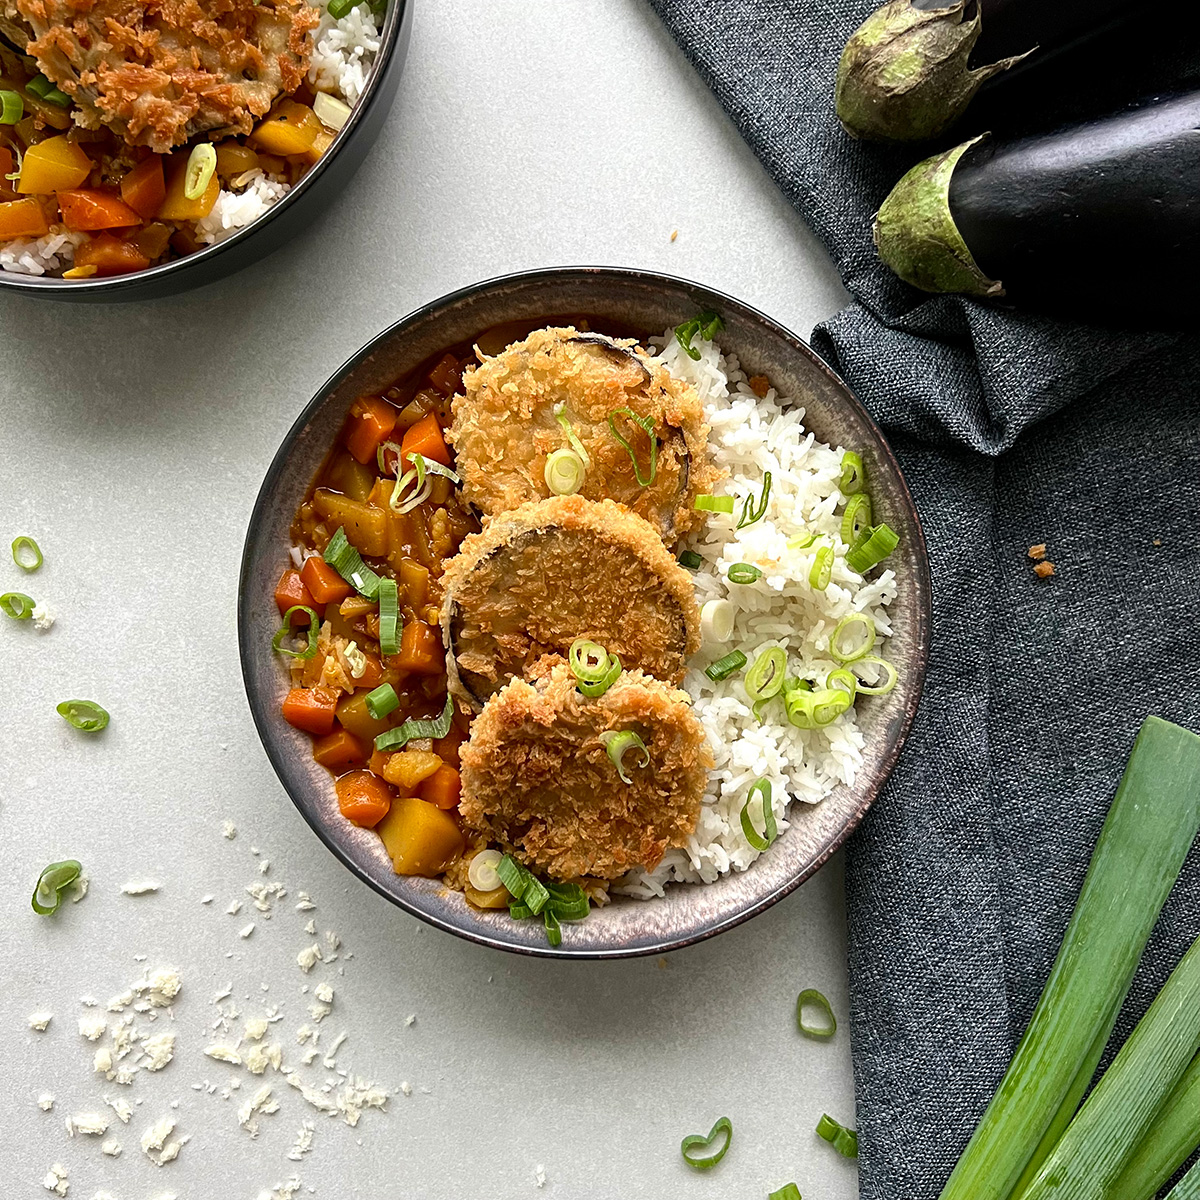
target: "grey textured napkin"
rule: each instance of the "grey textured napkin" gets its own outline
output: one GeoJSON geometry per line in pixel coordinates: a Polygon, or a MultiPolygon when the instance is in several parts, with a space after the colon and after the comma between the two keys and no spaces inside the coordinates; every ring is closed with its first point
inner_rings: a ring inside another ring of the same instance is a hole
{"type": "MultiPolygon", "coordinates": [[[[982,1112],[1031,1013],[1069,917],[1097,833],[1139,724],[1151,712],[1200,731],[1200,336],[1098,329],[913,291],[878,266],[870,242],[871,215],[902,171],[929,151],[857,145],[842,133],[832,112],[831,85],[840,46],[873,6],[872,0],[650,0],[761,159],[833,255],[854,303],[815,331],[814,342],[879,420],[901,460],[926,527],[934,577],[934,642],[925,698],[911,739],[891,782],[848,847],[847,904],[862,1196],[867,1200],[933,1200],[982,1112]],[[1026,549],[1044,541],[1057,574],[1037,579],[1026,549]]],[[[1135,29],[1027,85],[1023,102],[997,89],[968,117],[962,136],[987,128],[1032,129],[1119,106],[1120,100],[1200,79],[1196,37],[1152,38],[1135,29]]],[[[1200,856],[1194,851],[1145,957],[1117,1034],[1123,1036],[1200,929],[1200,856]]]]}

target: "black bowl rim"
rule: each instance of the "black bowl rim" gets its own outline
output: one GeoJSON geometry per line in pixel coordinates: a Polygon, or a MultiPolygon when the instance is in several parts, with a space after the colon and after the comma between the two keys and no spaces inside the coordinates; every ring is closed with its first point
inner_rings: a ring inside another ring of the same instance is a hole
{"type": "Polygon", "coordinates": [[[413,310],[374,336],[327,378],[289,428],[271,462],[252,507],[239,574],[237,613],[239,656],[248,706],[263,748],[289,798],[322,843],[357,878],[397,907],[435,928],[488,948],[534,957],[579,960],[627,959],[661,954],[700,943],[740,925],[779,902],[815,874],[850,837],[892,773],[913,726],[923,690],[927,670],[932,622],[932,582],[924,528],[903,472],[882,430],[846,383],[806,341],[758,309],[719,290],[682,277],[643,269],[603,266],[563,266],[508,273],[461,287],[413,310]],[[495,287],[555,280],[601,278],[689,289],[764,327],[791,345],[840,388],[878,438],[881,451],[899,484],[899,494],[916,533],[917,604],[915,642],[922,650],[903,715],[903,725],[872,786],[865,790],[845,824],[822,848],[806,868],[741,911],[720,919],[702,931],[648,945],[573,951],[562,947],[516,945],[428,914],[377,884],[334,839],[322,823],[303,809],[286,784],[280,753],[267,733],[273,717],[251,686],[250,655],[247,639],[252,533],[283,470],[292,445],[307,423],[343,379],[386,342],[408,327],[446,307],[495,287]]]}
{"type": "Polygon", "coordinates": [[[411,0],[390,0],[380,37],[380,47],[364,89],[350,116],[328,150],[284,197],[251,223],[228,238],[189,255],[130,274],[82,280],[65,280],[59,277],[27,275],[0,270],[0,286],[32,294],[68,291],[72,296],[109,295],[126,290],[133,291],[180,275],[199,266],[204,266],[227,254],[236,254],[228,263],[228,274],[236,273],[245,263],[240,260],[241,247],[256,233],[290,208],[293,197],[302,197],[329,171],[343,148],[351,141],[358,126],[374,103],[378,89],[399,43],[399,36],[410,9],[411,0]]]}

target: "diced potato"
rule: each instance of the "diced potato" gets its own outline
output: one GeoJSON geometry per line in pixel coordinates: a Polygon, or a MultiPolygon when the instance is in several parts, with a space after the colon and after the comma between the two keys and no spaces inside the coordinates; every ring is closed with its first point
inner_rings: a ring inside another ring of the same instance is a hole
{"type": "Polygon", "coordinates": [[[220,194],[220,182],[216,170],[212,175],[203,194],[195,200],[188,199],[185,193],[187,168],[190,151],[184,150],[172,154],[167,165],[166,196],[157,214],[158,219],[176,221],[198,221],[210,214],[220,194]]]}
{"type": "Polygon", "coordinates": [[[404,791],[412,793],[420,783],[434,774],[442,764],[442,759],[435,752],[413,749],[405,749],[392,755],[384,767],[383,776],[386,780],[404,791]]]}
{"type": "Polygon", "coordinates": [[[223,178],[232,179],[246,172],[259,167],[259,156],[255,150],[236,141],[232,140],[221,143],[216,146],[216,173],[223,178]]]}
{"type": "Polygon", "coordinates": [[[23,194],[45,194],[78,188],[90,175],[94,165],[88,155],[65,135],[59,135],[37,143],[29,147],[23,156],[17,190],[23,194]]]}
{"type": "Polygon", "coordinates": [[[307,165],[314,165],[333,143],[334,135],[323,128],[321,132],[317,135],[309,149],[298,157],[307,165]]]}
{"type": "Polygon", "coordinates": [[[429,590],[430,571],[412,558],[406,557],[399,562],[399,582],[409,605],[414,612],[420,613],[427,603],[429,590]]]}
{"type": "Polygon", "coordinates": [[[334,488],[356,501],[365,502],[370,494],[377,478],[377,473],[373,464],[360,464],[349,452],[343,451],[338,453],[325,476],[334,488]]]}
{"type": "Polygon", "coordinates": [[[12,239],[41,237],[49,232],[49,224],[42,206],[36,198],[31,196],[23,199],[0,203],[0,242],[12,239]]]}
{"type": "Polygon", "coordinates": [[[507,908],[511,901],[511,895],[503,885],[489,891],[484,892],[467,885],[464,889],[464,893],[469,902],[477,908],[494,910],[507,908]]]}
{"type": "Polygon", "coordinates": [[[367,691],[360,691],[339,700],[336,712],[337,719],[342,726],[368,743],[372,743],[375,737],[392,727],[392,722],[387,718],[377,719],[371,716],[366,707],[367,691]]]}
{"type": "Polygon", "coordinates": [[[320,488],[314,493],[313,504],[317,512],[334,526],[342,526],[349,541],[360,553],[369,557],[386,557],[388,548],[387,514],[382,510],[352,499],[348,496],[320,488]]]}
{"type": "Polygon", "coordinates": [[[414,797],[402,797],[393,801],[390,812],[376,827],[397,874],[435,877],[441,874],[463,850],[465,840],[452,814],[414,797]]]}
{"type": "Polygon", "coordinates": [[[270,115],[258,125],[251,137],[255,146],[268,153],[283,156],[304,154],[311,149],[317,137],[324,132],[323,126],[311,108],[291,100],[284,100],[275,106],[270,115]]]}

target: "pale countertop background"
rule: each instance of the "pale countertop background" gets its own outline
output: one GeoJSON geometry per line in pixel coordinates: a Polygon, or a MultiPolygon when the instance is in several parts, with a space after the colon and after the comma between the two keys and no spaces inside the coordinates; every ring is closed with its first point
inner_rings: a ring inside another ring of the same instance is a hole
{"type": "Polygon", "coordinates": [[[49,633],[0,620],[3,662],[0,821],[3,848],[0,1025],[6,1071],[0,1097],[0,1194],[36,1198],[52,1162],[68,1167],[71,1200],[108,1192],[117,1200],[248,1200],[297,1174],[302,1196],[408,1198],[764,1197],[792,1179],[810,1200],[847,1200],[857,1194],[855,1171],[811,1132],[822,1111],[853,1121],[841,856],[796,894],[745,926],[667,958],[614,963],[530,961],[482,949],[424,927],[352,879],[307,828],[273,775],[250,722],[237,659],[234,614],[239,557],[251,504],[279,440],[322,381],[371,335],[420,304],[487,276],[548,265],[605,264],[662,269],[731,292],[803,334],[844,302],[832,266],[642,0],[417,0],[411,51],[395,109],[380,142],[335,209],[258,268],[184,297],[140,306],[80,308],[0,296],[0,546],[23,532],[39,539],[48,561],[36,576],[0,564],[0,591],[23,590],[47,602],[59,619],[49,633]],[[254,1141],[237,1124],[236,1107],[260,1081],[203,1057],[217,1013],[211,998],[229,983],[243,1017],[277,1004],[284,1016],[270,1035],[299,1068],[295,1035],[320,980],[336,988],[322,1043],[347,1030],[336,1064],[401,1093],[351,1129],[315,1112],[269,1071],[281,1107],[254,1141]],[[104,1002],[138,978],[143,966],[175,965],[185,981],[173,1014],[175,1061],[121,1089],[92,1074],[93,1049],[76,1031],[84,995],[104,1002]],[[92,891],[51,920],[33,915],[28,895],[42,865],[70,855],[84,860],[92,891]],[[66,1136],[67,1115],[103,1110],[106,1093],[137,1104],[117,1159],[102,1156],[99,1138],[66,1136]],[[794,1029],[793,1000],[808,985],[826,991],[844,1023],[831,1045],[805,1041],[794,1029]],[[679,1139],[731,1116],[736,1143],[715,1173],[694,1173],[680,1161],[679,1139]],[[189,1140],[175,1163],[155,1168],[137,1146],[143,1129],[169,1113],[189,1140]],[[114,714],[108,731],[90,740],[59,720],[54,704],[70,697],[96,698],[114,714]],[[342,938],[341,958],[304,976],[296,964],[308,916],[342,938]],[[252,911],[244,886],[265,877],[288,889],[270,921],[252,911]],[[316,1123],[312,1151],[298,1164],[286,1157],[304,1118],[316,1123]],[[133,899],[119,889],[142,876],[160,881],[158,893],[133,899]],[[33,1010],[55,1014],[47,1033],[27,1029],[33,1010]],[[312,894],[314,914],[293,911],[299,890],[312,894]],[[50,1114],[34,1104],[45,1089],[58,1097],[50,1114]]]}

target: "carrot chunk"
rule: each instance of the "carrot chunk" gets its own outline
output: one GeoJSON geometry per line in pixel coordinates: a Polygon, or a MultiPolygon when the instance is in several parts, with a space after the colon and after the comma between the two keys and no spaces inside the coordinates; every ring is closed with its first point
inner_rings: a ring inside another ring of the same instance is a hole
{"type": "Polygon", "coordinates": [[[360,770],[343,776],[336,781],[335,788],[342,815],[356,825],[369,828],[373,827],[387,815],[391,806],[391,791],[383,781],[368,771],[360,770]]]}
{"type": "Polygon", "coordinates": [[[338,728],[329,734],[315,740],[313,746],[313,759],[321,765],[332,770],[343,770],[353,767],[361,767],[368,757],[362,741],[348,730],[338,728]]]}
{"type": "Polygon", "coordinates": [[[415,453],[419,453],[425,458],[449,466],[451,461],[449,453],[436,413],[429,413],[409,428],[404,435],[401,447],[401,458],[406,467],[411,466],[410,456],[415,453]]]}
{"type": "MultiPolygon", "coordinates": [[[[284,571],[276,587],[274,597],[281,615],[293,606],[304,606],[312,609],[322,616],[322,609],[303,583],[300,572],[292,568],[284,571]]],[[[293,614],[292,623],[296,628],[306,628],[309,624],[309,619],[305,613],[293,614]]]]}
{"type": "Polygon", "coordinates": [[[150,260],[132,244],[119,238],[108,232],[101,232],[78,247],[75,252],[74,263],[76,268],[94,266],[96,276],[110,276],[124,274],[146,269],[150,264],[150,260]]]}
{"type": "Polygon", "coordinates": [[[423,675],[440,675],[444,668],[444,656],[441,638],[438,629],[418,620],[406,621],[401,638],[400,653],[389,658],[389,665],[401,670],[423,675]]]}
{"type": "Polygon", "coordinates": [[[433,804],[440,809],[449,810],[458,806],[461,792],[461,778],[458,769],[443,763],[433,774],[420,783],[417,791],[420,798],[433,804]]]}
{"type": "Polygon", "coordinates": [[[166,198],[166,187],[162,156],[150,155],[137,165],[122,178],[120,185],[122,201],[143,218],[148,220],[156,216],[166,198]]]}
{"type": "Polygon", "coordinates": [[[378,447],[391,433],[395,426],[398,413],[394,407],[380,398],[367,396],[356,400],[350,410],[346,444],[347,448],[356,460],[364,465],[375,461],[378,447]]]}
{"type": "Polygon", "coordinates": [[[316,603],[323,605],[330,603],[339,603],[353,593],[353,588],[339,575],[337,571],[321,558],[313,556],[307,560],[300,572],[302,583],[316,603]]]}
{"type": "Polygon", "coordinates": [[[43,209],[37,199],[33,196],[22,199],[0,203],[0,242],[20,238],[40,237],[48,233],[50,227],[43,209]]]}
{"type": "Polygon", "coordinates": [[[337,693],[330,690],[319,688],[292,688],[281,706],[282,717],[294,727],[316,735],[325,735],[332,732],[336,713],[337,693]]]}
{"type": "Polygon", "coordinates": [[[57,198],[63,222],[68,229],[74,231],[93,231],[107,229],[136,227],[141,224],[141,215],[122,200],[115,192],[103,189],[75,189],[58,191],[57,198]]]}

